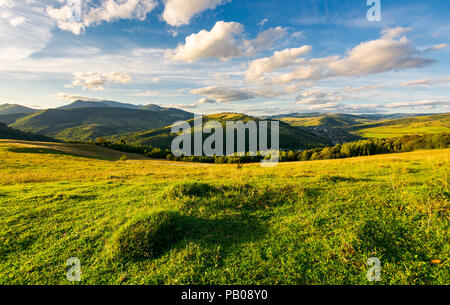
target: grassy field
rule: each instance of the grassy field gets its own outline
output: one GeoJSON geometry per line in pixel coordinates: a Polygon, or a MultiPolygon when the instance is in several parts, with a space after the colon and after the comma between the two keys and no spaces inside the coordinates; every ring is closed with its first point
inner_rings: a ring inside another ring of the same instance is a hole
{"type": "Polygon", "coordinates": [[[215,165],[132,159],[120,161],[118,155],[111,155],[106,151],[88,156],[81,147],[69,150],[58,146],[45,147],[25,142],[2,141],[0,145],[0,284],[72,284],[66,280],[66,260],[72,256],[81,260],[82,284],[372,284],[366,279],[368,257],[380,258],[382,266],[381,284],[450,284],[449,200],[448,179],[450,149],[345,159],[290,163],[283,163],[273,168],[261,168],[259,164],[235,165],[215,165]]]}
{"type": "Polygon", "coordinates": [[[377,123],[362,125],[358,126],[358,130],[356,133],[361,136],[367,138],[380,138],[378,139],[387,138],[400,137],[404,135],[417,135],[450,132],[450,115],[448,114],[443,114],[427,116],[408,118],[400,119],[377,123]]]}

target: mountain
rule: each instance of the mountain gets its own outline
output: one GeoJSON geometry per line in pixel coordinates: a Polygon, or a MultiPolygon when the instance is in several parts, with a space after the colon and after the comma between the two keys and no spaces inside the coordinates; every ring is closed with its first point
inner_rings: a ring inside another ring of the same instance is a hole
{"type": "Polygon", "coordinates": [[[293,126],[304,128],[319,136],[327,138],[335,144],[353,141],[361,139],[364,135],[355,131],[359,130],[359,126],[365,124],[378,123],[389,120],[416,117],[426,116],[426,114],[363,114],[357,115],[353,114],[331,113],[308,113],[304,114],[300,113],[290,113],[292,114],[287,114],[272,116],[267,118],[280,120],[293,126]]]}
{"type": "MultiPolygon", "coordinates": [[[[280,149],[305,149],[333,144],[327,139],[316,135],[307,130],[300,128],[291,126],[283,122],[280,122],[280,149]]],[[[108,140],[115,142],[122,141],[122,140],[129,144],[140,145],[148,145],[159,148],[170,149],[172,141],[178,135],[174,134],[171,134],[171,126],[167,126],[165,127],[144,131],[121,134],[107,137],[108,140]]],[[[239,121],[248,122],[249,120],[260,121],[261,119],[242,114],[230,113],[221,113],[203,117],[203,124],[212,120],[220,122],[224,128],[224,137],[226,136],[225,127],[226,121],[239,121]]],[[[191,127],[193,127],[193,120],[189,120],[191,127]]],[[[209,134],[204,135],[204,140],[209,134]]],[[[248,139],[245,140],[248,144],[248,139]]]]}
{"type": "Polygon", "coordinates": [[[141,106],[140,109],[142,110],[157,111],[161,111],[165,109],[168,109],[154,104],[147,104],[149,105],[141,106]]]}
{"type": "Polygon", "coordinates": [[[193,117],[189,112],[179,112],[173,113],[169,111],[163,112],[157,112],[145,110],[123,108],[103,107],[94,107],[92,108],[54,109],[49,109],[37,112],[28,116],[20,118],[10,126],[25,131],[33,131],[60,139],[67,140],[77,140],[84,141],[98,137],[107,136],[121,133],[134,132],[158,128],[169,125],[179,120],[187,120],[193,117]]]}
{"type": "Polygon", "coordinates": [[[3,104],[1,105],[0,106],[0,115],[20,114],[23,113],[32,113],[37,111],[38,110],[27,107],[15,104],[3,104]]]}
{"type": "Polygon", "coordinates": [[[0,122],[4,123],[8,125],[12,124],[17,120],[20,118],[25,117],[31,114],[29,113],[17,113],[15,114],[8,114],[0,115],[0,122]]]}
{"type": "Polygon", "coordinates": [[[403,118],[392,120],[386,120],[379,122],[366,124],[362,124],[350,127],[349,131],[366,138],[386,138],[399,137],[405,135],[420,135],[436,133],[450,132],[450,113],[445,113],[443,114],[427,115],[403,118]]]}
{"type": "Polygon", "coordinates": [[[131,104],[118,102],[105,100],[103,101],[93,101],[77,100],[69,104],[58,108],[61,109],[67,109],[88,108],[102,108],[106,107],[121,108],[134,109],[138,109],[141,107],[131,104]]]}
{"type": "Polygon", "coordinates": [[[13,139],[17,140],[38,141],[53,142],[56,140],[49,137],[43,136],[28,132],[24,132],[19,130],[8,127],[5,123],[0,123],[0,139],[13,139]]]}

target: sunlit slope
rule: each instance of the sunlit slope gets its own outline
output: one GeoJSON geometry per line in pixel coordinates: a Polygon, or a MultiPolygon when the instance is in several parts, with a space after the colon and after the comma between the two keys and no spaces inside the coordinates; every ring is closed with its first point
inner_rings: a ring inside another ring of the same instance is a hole
{"type": "Polygon", "coordinates": [[[386,138],[399,137],[405,135],[420,135],[434,133],[450,132],[450,113],[442,114],[399,119],[376,123],[361,125],[352,128],[357,134],[367,138],[386,138]]]}
{"type": "MultiPolygon", "coordinates": [[[[279,125],[280,129],[280,147],[286,149],[302,149],[330,145],[331,143],[328,139],[316,135],[312,132],[291,126],[281,121],[279,125]]],[[[107,138],[109,140],[114,141],[118,141],[122,140],[129,144],[143,144],[161,148],[170,149],[172,141],[178,135],[170,133],[172,126],[168,126],[163,128],[131,133],[115,135],[107,138]]],[[[203,124],[209,121],[218,121],[223,126],[224,134],[224,138],[226,135],[226,130],[225,126],[227,121],[241,121],[245,123],[251,120],[259,123],[260,119],[243,114],[225,113],[203,116],[203,124]]],[[[193,127],[193,120],[189,120],[191,127],[193,127]]],[[[205,139],[209,134],[204,134],[205,139]]],[[[246,141],[248,144],[248,136],[246,141]]]]}
{"type": "Polygon", "coordinates": [[[449,217],[448,165],[450,150],[437,150],[336,160],[284,163],[272,168],[263,168],[256,164],[247,164],[240,168],[233,165],[215,165],[146,160],[112,161],[37,150],[24,150],[22,145],[9,142],[0,145],[0,284],[69,284],[65,277],[67,258],[74,257],[81,259],[82,284],[367,284],[367,257],[378,257],[382,264],[382,284],[448,284],[449,239],[448,235],[449,217]],[[163,212],[183,231],[176,234],[161,229],[159,237],[169,240],[153,256],[143,256],[142,250],[130,242],[127,253],[120,250],[121,241],[133,241],[152,228],[139,221],[163,212]]]}

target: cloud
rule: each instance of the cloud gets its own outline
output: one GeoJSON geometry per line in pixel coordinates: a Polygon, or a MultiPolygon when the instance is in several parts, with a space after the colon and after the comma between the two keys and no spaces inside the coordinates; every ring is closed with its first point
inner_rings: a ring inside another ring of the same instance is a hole
{"type": "Polygon", "coordinates": [[[442,43],[442,44],[435,45],[432,47],[425,49],[424,52],[432,51],[436,51],[448,48],[449,46],[450,48],[450,44],[446,43],[442,43]]]}
{"type": "Polygon", "coordinates": [[[214,57],[226,60],[241,54],[241,50],[235,37],[235,36],[243,32],[243,25],[235,22],[230,22],[218,21],[210,31],[203,30],[197,33],[186,37],[185,44],[178,45],[176,49],[168,54],[173,60],[177,60],[191,62],[203,58],[214,57]]]}
{"type": "Polygon", "coordinates": [[[197,108],[197,103],[194,103],[190,104],[170,104],[164,107],[175,108],[188,109],[192,109],[197,108]]]}
{"type": "Polygon", "coordinates": [[[429,85],[433,82],[432,81],[431,79],[421,79],[423,80],[418,80],[406,82],[399,85],[401,87],[405,87],[421,85],[429,85]]]}
{"type": "Polygon", "coordinates": [[[197,104],[216,104],[217,102],[216,100],[208,98],[202,98],[198,100],[197,104]]]}
{"type": "Polygon", "coordinates": [[[379,85],[370,85],[358,87],[354,87],[346,86],[344,90],[345,91],[350,93],[364,91],[369,90],[373,90],[383,88],[386,86],[381,84],[379,85]]]}
{"type": "Polygon", "coordinates": [[[295,81],[315,81],[328,78],[343,77],[361,76],[410,68],[417,68],[426,66],[434,62],[434,60],[421,57],[419,52],[408,40],[405,35],[397,40],[395,38],[410,30],[403,28],[396,28],[394,29],[387,29],[382,32],[382,38],[362,43],[347,52],[346,56],[332,56],[320,58],[314,58],[296,63],[292,63],[293,71],[274,77],[271,81],[274,83],[287,83],[295,81]]]}
{"type": "Polygon", "coordinates": [[[420,100],[422,101],[404,102],[400,102],[384,104],[347,104],[336,102],[329,102],[321,104],[317,104],[307,105],[306,110],[311,111],[329,111],[334,112],[357,113],[377,113],[381,112],[392,111],[392,109],[409,109],[418,108],[427,110],[436,108],[440,107],[445,108],[450,108],[450,101],[436,100],[420,100]]]}
{"type": "Polygon", "coordinates": [[[30,1],[8,1],[2,0],[0,3],[0,60],[3,64],[17,60],[20,60],[28,57],[32,54],[41,50],[49,43],[52,37],[51,30],[54,25],[53,21],[47,16],[38,2],[30,1]],[[20,26],[25,22],[27,26],[20,26]]]}
{"type": "Polygon", "coordinates": [[[78,100],[89,101],[100,101],[105,99],[101,99],[89,97],[77,95],[73,95],[66,93],[59,93],[58,92],[57,97],[61,99],[66,99],[72,101],[78,100]]]}
{"type": "Polygon", "coordinates": [[[419,107],[423,109],[429,109],[437,107],[449,108],[450,106],[450,100],[445,101],[439,100],[420,100],[422,101],[410,102],[399,102],[387,104],[385,107],[388,108],[414,108],[419,107]]]}
{"type": "Polygon", "coordinates": [[[269,19],[268,18],[264,18],[264,19],[260,21],[257,25],[261,27],[262,27],[266,24],[264,23],[267,23],[269,19]]]}
{"type": "Polygon", "coordinates": [[[276,41],[286,36],[287,30],[281,27],[271,28],[258,34],[256,38],[252,40],[247,40],[243,39],[244,26],[241,23],[218,21],[210,31],[204,30],[186,37],[184,44],[179,44],[175,50],[168,51],[166,56],[174,60],[192,62],[204,58],[219,58],[223,60],[227,60],[231,58],[242,56],[250,56],[259,51],[271,48],[276,41]]]}
{"type": "Polygon", "coordinates": [[[447,78],[438,80],[426,79],[417,80],[405,82],[399,85],[401,87],[410,87],[422,85],[436,85],[441,83],[450,82],[450,77],[447,78]]]}
{"type": "Polygon", "coordinates": [[[73,73],[74,79],[71,84],[65,85],[65,88],[69,88],[80,87],[84,89],[82,90],[89,89],[95,91],[103,91],[105,85],[109,83],[116,84],[125,84],[131,82],[132,78],[129,74],[117,72],[103,73],[103,74],[96,72],[90,71],[92,72],[77,72],[73,73]]]}
{"type": "Polygon", "coordinates": [[[271,72],[291,65],[295,63],[299,57],[308,53],[312,50],[310,46],[301,46],[303,47],[296,48],[286,49],[282,51],[278,51],[274,52],[273,56],[265,58],[258,59],[251,62],[248,69],[245,73],[246,80],[256,80],[261,79],[264,73],[271,72]]]}
{"type": "Polygon", "coordinates": [[[382,30],[381,35],[382,33],[382,39],[392,39],[398,37],[411,31],[412,31],[412,28],[397,27],[395,28],[390,28],[382,30]]]}
{"type": "Polygon", "coordinates": [[[310,90],[302,93],[297,97],[295,102],[296,104],[319,105],[329,105],[334,104],[338,101],[339,101],[343,100],[343,96],[339,95],[334,92],[326,92],[322,90],[310,90]]]}
{"type": "Polygon", "coordinates": [[[215,100],[218,103],[228,103],[233,101],[237,101],[251,99],[257,97],[254,93],[246,89],[238,89],[225,87],[209,86],[211,87],[206,87],[198,89],[191,90],[190,92],[191,94],[202,95],[206,97],[211,100],[215,100]]]}
{"type": "Polygon", "coordinates": [[[100,0],[100,4],[97,6],[90,5],[87,3],[84,10],[81,9],[79,0],[67,0],[63,6],[56,8],[52,6],[48,6],[46,10],[48,15],[57,22],[58,27],[62,30],[71,31],[74,35],[79,35],[84,32],[86,27],[93,25],[98,25],[105,21],[105,22],[109,22],[120,19],[132,19],[145,20],[148,13],[152,11],[157,6],[158,2],[155,0],[100,0]]]}
{"type": "Polygon", "coordinates": [[[131,96],[144,97],[146,97],[157,96],[161,94],[162,93],[150,90],[146,90],[148,91],[140,92],[139,92],[131,94],[131,96]]]}
{"type": "Polygon", "coordinates": [[[15,27],[20,25],[24,23],[25,23],[25,18],[23,17],[15,17],[17,18],[13,18],[9,20],[9,22],[11,25],[11,26],[15,27]]]}
{"type": "Polygon", "coordinates": [[[255,40],[245,41],[244,46],[246,50],[247,55],[252,55],[258,51],[268,49],[272,47],[275,42],[281,39],[287,35],[287,30],[279,26],[277,27],[268,29],[258,34],[255,40]]]}
{"type": "Polygon", "coordinates": [[[204,11],[209,9],[213,9],[218,6],[227,2],[227,0],[165,0],[165,8],[162,15],[162,19],[172,26],[180,26],[189,24],[192,17],[204,11]]]}

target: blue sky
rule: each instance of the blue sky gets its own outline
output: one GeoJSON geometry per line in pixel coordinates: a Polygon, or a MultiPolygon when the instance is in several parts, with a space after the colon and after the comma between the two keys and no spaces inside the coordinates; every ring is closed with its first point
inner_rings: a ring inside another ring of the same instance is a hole
{"type": "Polygon", "coordinates": [[[42,108],[61,106],[79,98],[92,100],[107,99],[136,104],[155,104],[178,107],[198,113],[232,111],[259,115],[294,112],[390,113],[395,112],[447,112],[450,104],[450,40],[450,1],[381,0],[381,21],[368,21],[366,13],[375,4],[367,5],[367,0],[195,0],[0,0],[0,103],[15,103],[42,108]]]}

